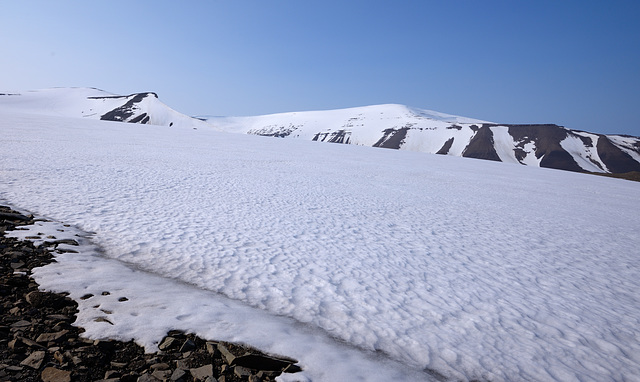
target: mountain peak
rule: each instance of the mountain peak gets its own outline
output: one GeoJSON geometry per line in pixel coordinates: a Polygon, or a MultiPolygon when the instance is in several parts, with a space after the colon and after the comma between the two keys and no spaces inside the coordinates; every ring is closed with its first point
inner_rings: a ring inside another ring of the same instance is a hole
{"type": "Polygon", "coordinates": [[[4,110],[16,112],[67,117],[77,117],[122,122],[136,123],[175,127],[202,127],[211,128],[211,125],[199,120],[180,113],[161,102],[155,92],[134,93],[129,95],[118,95],[94,88],[51,88],[18,93],[13,93],[19,97],[0,97],[0,110],[4,110]]]}

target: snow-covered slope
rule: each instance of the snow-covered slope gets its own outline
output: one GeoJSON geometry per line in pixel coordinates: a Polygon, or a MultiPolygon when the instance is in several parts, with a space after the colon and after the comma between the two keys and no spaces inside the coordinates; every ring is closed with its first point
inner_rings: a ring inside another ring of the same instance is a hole
{"type": "Polygon", "coordinates": [[[90,88],[55,88],[16,93],[0,93],[0,112],[15,112],[55,116],[74,117],[165,126],[188,127],[203,127],[212,128],[209,124],[197,119],[182,114],[172,109],[160,101],[155,93],[139,93],[126,96],[115,95],[98,89],[90,88]]]}
{"type": "MultiPolygon", "coordinates": [[[[0,112],[0,199],[93,233],[90,239],[101,247],[58,255],[58,262],[39,269],[35,277],[45,288],[69,291],[79,302],[79,321],[93,338],[133,338],[153,350],[168,328],[192,331],[206,338],[247,342],[264,350],[297,358],[311,381],[637,381],[640,374],[640,238],[639,183],[567,172],[411,152],[219,133],[210,129],[182,129],[84,119],[0,112]]],[[[60,234],[69,227],[38,227],[22,236],[60,234]]]]}
{"type": "Polygon", "coordinates": [[[353,144],[459,156],[575,171],[604,172],[620,173],[640,170],[640,138],[627,136],[592,134],[568,129],[552,124],[515,125],[494,123],[391,104],[336,110],[286,113],[252,117],[208,117],[208,121],[226,131],[268,136],[305,139],[314,141],[353,144]]]}

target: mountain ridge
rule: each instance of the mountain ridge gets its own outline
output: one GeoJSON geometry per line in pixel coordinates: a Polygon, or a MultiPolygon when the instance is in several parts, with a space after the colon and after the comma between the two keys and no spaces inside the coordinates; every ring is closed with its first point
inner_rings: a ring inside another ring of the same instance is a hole
{"type": "Polygon", "coordinates": [[[425,152],[434,154],[458,156],[579,172],[610,173],[621,173],[640,171],[640,138],[627,135],[608,135],[570,129],[554,124],[507,124],[478,120],[393,104],[323,111],[283,113],[252,117],[212,117],[205,119],[225,131],[284,138],[299,138],[322,142],[363,145],[367,146],[425,152]]]}
{"type": "Polygon", "coordinates": [[[147,124],[173,127],[210,128],[225,132],[332,143],[349,144],[382,148],[408,150],[434,154],[456,156],[572,171],[608,174],[640,172],[640,138],[628,135],[602,134],[570,129],[554,124],[516,124],[492,122],[397,104],[384,104],[329,110],[279,113],[257,116],[239,117],[187,116],[172,109],[160,101],[156,93],[148,92],[118,95],[94,88],[56,88],[18,93],[0,93],[0,110],[147,124]]]}

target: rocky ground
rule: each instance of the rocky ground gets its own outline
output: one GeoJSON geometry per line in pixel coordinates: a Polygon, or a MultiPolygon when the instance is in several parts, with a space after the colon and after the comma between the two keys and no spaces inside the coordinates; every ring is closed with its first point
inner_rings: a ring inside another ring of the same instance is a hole
{"type": "Polygon", "coordinates": [[[81,381],[198,381],[217,382],[244,381],[272,381],[283,372],[292,373],[300,371],[296,360],[268,355],[243,345],[202,339],[192,334],[171,330],[161,342],[157,353],[145,354],[144,349],[134,343],[111,340],[91,340],[82,337],[83,329],[73,326],[78,304],[65,295],[40,291],[36,282],[30,277],[32,269],[55,261],[48,246],[35,247],[32,243],[4,237],[4,232],[17,226],[33,223],[33,217],[21,215],[7,207],[0,207],[0,381],[35,381],[56,382],[81,381]]]}
{"type": "Polygon", "coordinates": [[[620,173],[591,173],[593,174],[603,176],[618,178],[623,179],[640,182],[640,171],[630,171],[632,172],[620,173]]]}

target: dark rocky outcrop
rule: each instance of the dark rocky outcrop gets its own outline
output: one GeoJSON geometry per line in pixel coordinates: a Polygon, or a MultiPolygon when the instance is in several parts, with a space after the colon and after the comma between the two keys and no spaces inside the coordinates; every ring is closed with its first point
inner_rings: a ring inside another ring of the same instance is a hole
{"type": "Polygon", "coordinates": [[[349,144],[350,140],[351,132],[343,129],[331,132],[324,132],[316,133],[312,139],[312,141],[317,141],[335,143],[349,144]]]}
{"type": "Polygon", "coordinates": [[[33,217],[23,215],[6,207],[0,207],[0,380],[60,382],[81,381],[134,381],[185,381],[231,382],[240,381],[272,381],[283,372],[296,372],[301,370],[291,358],[268,355],[256,349],[239,344],[206,340],[191,334],[171,330],[160,343],[159,352],[146,354],[143,349],[132,341],[126,342],[111,340],[92,340],[82,337],[83,329],[73,325],[78,304],[63,294],[39,291],[37,283],[30,277],[31,269],[55,261],[46,243],[36,248],[32,243],[4,237],[4,233],[21,225],[33,223],[33,217]]]}
{"type": "Polygon", "coordinates": [[[99,118],[103,120],[136,123],[147,124],[150,118],[145,112],[136,116],[136,111],[139,109],[137,105],[139,103],[146,97],[153,97],[157,98],[157,94],[149,92],[150,93],[140,93],[127,96],[96,97],[88,97],[91,99],[114,98],[130,98],[125,104],[104,114],[99,118]]]}
{"type": "Polygon", "coordinates": [[[559,169],[580,172],[584,171],[575,161],[571,155],[560,145],[560,142],[567,138],[569,131],[561,126],[550,124],[505,124],[492,126],[504,126],[508,127],[508,132],[516,142],[534,142],[536,149],[535,154],[537,158],[541,158],[540,167],[559,169]]]}
{"type": "Polygon", "coordinates": [[[289,136],[300,127],[292,124],[287,125],[289,126],[272,125],[268,125],[261,128],[249,131],[248,134],[258,135],[263,136],[284,138],[289,136]]]}
{"type": "Polygon", "coordinates": [[[493,133],[490,128],[490,125],[485,124],[480,127],[465,149],[462,154],[463,157],[481,159],[496,161],[501,161],[495,149],[494,144],[493,133]]]}
{"type": "Polygon", "coordinates": [[[404,144],[408,131],[411,127],[404,127],[400,128],[391,128],[383,130],[383,135],[372,147],[377,147],[393,149],[398,149],[404,144]]]}
{"type": "Polygon", "coordinates": [[[445,143],[436,153],[436,154],[443,155],[447,155],[453,144],[454,140],[453,136],[452,138],[448,139],[445,143]]]}
{"type": "Polygon", "coordinates": [[[597,151],[600,158],[607,167],[610,172],[615,173],[626,173],[636,171],[640,171],[640,163],[636,162],[631,156],[617,147],[604,135],[600,135],[597,144],[597,151]]]}

